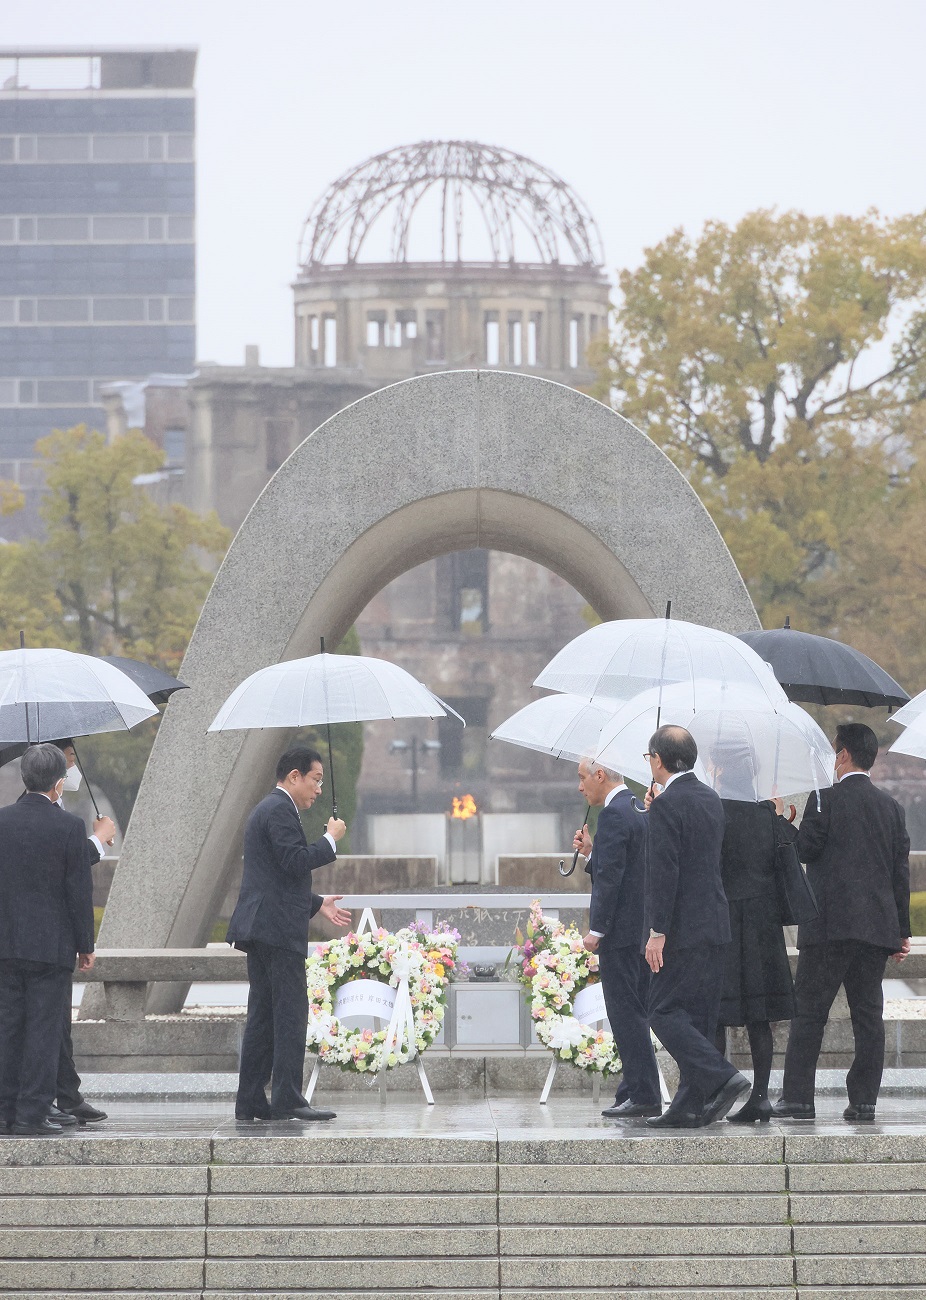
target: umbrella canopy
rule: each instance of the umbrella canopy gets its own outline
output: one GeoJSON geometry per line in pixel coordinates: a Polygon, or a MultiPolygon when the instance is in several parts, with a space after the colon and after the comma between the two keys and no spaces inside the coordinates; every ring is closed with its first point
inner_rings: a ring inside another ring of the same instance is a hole
{"type": "Polygon", "coordinates": [[[788,619],[782,629],[737,634],[739,638],[769,664],[791,701],[820,704],[852,704],[870,707],[903,705],[910,698],[903,688],[871,659],[849,646],[829,638],[793,630],[788,619]]]}
{"type": "Polygon", "coordinates": [[[659,619],[629,619],[600,624],[575,638],[555,656],[535,681],[534,685],[590,699],[598,696],[626,702],[646,690],[672,684],[687,692],[686,698],[693,712],[699,708],[697,684],[704,683],[758,690],[772,706],[786,702],[786,696],[768,666],[741,640],[724,632],[679,620],[659,619]]]}
{"type": "Polygon", "coordinates": [[[912,698],[901,708],[891,716],[890,721],[907,726],[926,715],[926,691],[922,691],[912,698]]]}
{"type": "Polygon", "coordinates": [[[455,712],[398,665],[369,656],[321,654],[268,666],[251,675],[232,692],[209,727],[209,731],[302,726],[343,722],[417,717],[436,718],[455,712]]]}
{"type": "Polygon", "coordinates": [[[889,747],[889,751],[926,759],[926,690],[914,697],[889,720],[904,725],[904,731],[889,747]]]}
{"type": "Polygon", "coordinates": [[[157,712],[145,694],[119,669],[97,658],[58,649],[21,649],[0,652],[0,742],[37,742],[131,728],[157,712]]]}
{"type": "Polygon", "coordinates": [[[105,656],[102,661],[112,665],[127,675],[155,705],[165,704],[172,693],[189,688],[186,684],[158,668],[141,661],[120,656],[105,656]]]}
{"type": "MultiPolygon", "coordinates": [[[[705,706],[692,711],[687,687],[668,686],[662,690],[661,721],[685,727],[692,733],[700,751],[695,773],[722,797],[747,801],[789,796],[832,785],[835,754],[825,734],[801,707],[786,701],[774,710],[759,691],[738,688],[718,691],[712,682],[699,683],[705,706]]],[[[653,688],[620,707],[603,729],[595,761],[644,783],[651,781],[649,765],[643,757],[655,728],[660,692],[653,688]]]]}
{"type": "Polygon", "coordinates": [[[616,701],[592,702],[567,694],[555,694],[532,702],[501,723],[491,734],[490,738],[576,762],[595,755],[602,730],[619,706],[616,701]]]}

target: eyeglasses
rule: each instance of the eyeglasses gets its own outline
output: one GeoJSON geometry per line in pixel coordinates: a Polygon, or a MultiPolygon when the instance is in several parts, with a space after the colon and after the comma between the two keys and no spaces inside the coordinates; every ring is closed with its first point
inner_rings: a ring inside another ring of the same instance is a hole
{"type": "Polygon", "coordinates": [[[653,759],[658,757],[656,753],[645,752],[643,755],[644,760],[648,760],[653,759]]]}

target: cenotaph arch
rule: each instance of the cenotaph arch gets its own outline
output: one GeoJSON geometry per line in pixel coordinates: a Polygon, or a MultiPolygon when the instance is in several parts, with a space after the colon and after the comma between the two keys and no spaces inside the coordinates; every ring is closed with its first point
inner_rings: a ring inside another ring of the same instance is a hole
{"type": "Polygon", "coordinates": [[[474,370],[431,373],[379,390],[334,415],[303,442],[275,474],[245,519],[216,577],[180,672],[191,688],[172,697],[146,770],[98,939],[103,948],[193,947],[204,944],[240,853],[244,819],[270,785],[282,738],[278,731],[206,734],[223,700],[242,679],[267,664],[316,652],[321,634],[334,646],[372,597],[398,574],[442,553],[479,546],[512,552],[541,563],[571,583],[605,619],[658,615],[671,597],[674,615],[735,632],[759,626],[747,590],[715,525],[681,473],[652,441],[612,410],[568,387],[519,373],[474,370]]]}

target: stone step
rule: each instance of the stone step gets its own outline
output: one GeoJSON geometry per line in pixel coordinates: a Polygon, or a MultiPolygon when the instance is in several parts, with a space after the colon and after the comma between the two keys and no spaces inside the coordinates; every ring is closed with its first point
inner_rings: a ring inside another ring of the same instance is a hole
{"type": "Polygon", "coordinates": [[[335,1135],[317,1125],[301,1132],[300,1136],[218,1137],[213,1139],[205,1161],[224,1166],[279,1165],[406,1165],[420,1163],[422,1167],[438,1165],[477,1164],[495,1166],[497,1161],[497,1141],[486,1132],[463,1136],[438,1134],[426,1137],[415,1134],[390,1137],[335,1135]]]}
{"type": "MultiPolygon", "coordinates": [[[[209,1171],[209,1187],[213,1194],[249,1195],[288,1194],[314,1196],[319,1194],[424,1193],[433,1195],[435,1179],[430,1165],[408,1165],[345,1164],[341,1165],[261,1165],[239,1166],[213,1165],[209,1171]]],[[[496,1191],[497,1174],[494,1162],[490,1164],[461,1164],[441,1165],[441,1186],[460,1194],[496,1191]]]]}
{"type": "Polygon", "coordinates": [[[740,1164],[646,1165],[596,1164],[590,1170],[588,1165],[544,1164],[503,1164],[498,1167],[498,1184],[500,1193],[553,1193],[557,1194],[650,1193],[770,1193],[784,1191],[786,1187],[785,1166],[781,1163],[760,1165],[740,1164]]]}
{"type": "Polygon", "coordinates": [[[853,1195],[842,1193],[822,1195],[797,1193],[792,1190],[790,1197],[791,1220],[796,1224],[846,1224],[895,1222],[920,1224],[926,1221],[926,1194],[917,1192],[909,1193],[902,1191],[866,1192],[853,1195]]]}
{"type": "Polygon", "coordinates": [[[0,1229],[0,1260],[24,1259],[36,1261],[54,1259],[138,1259],[161,1260],[180,1258],[202,1257],[205,1250],[205,1228],[194,1228],[56,1228],[50,1231],[43,1228],[0,1229]]]}
{"type": "Polygon", "coordinates": [[[0,1197],[0,1225],[21,1227],[140,1226],[156,1225],[175,1226],[206,1226],[206,1198],[167,1195],[117,1196],[38,1196],[25,1194],[0,1197]]]}
{"type": "MultiPolygon", "coordinates": [[[[701,1135],[697,1130],[684,1135],[652,1130],[625,1137],[608,1128],[594,1144],[586,1138],[557,1137],[552,1129],[542,1136],[511,1138],[502,1128],[498,1142],[498,1165],[547,1165],[584,1167],[592,1180],[601,1166],[620,1165],[670,1166],[711,1164],[728,1166],[782,1164],[785,1157],[785,1141],[794,1141],[775,1133],[714,1133],[701,1135]]],[[[838,1155],[825,1157],[826,1142],[840,1139],[823,1139],[824,1145],[813,1149],[824,1159],[915,1159],[916,1155],[893,1154],[895,1138],[885,1137],[883,1154],[865,1156],[862,1150],[855,1156],[844,1156],[840,1147],[838,1155]]],[[[909,1144],[910,1153],[919,1150],[923,1156],[922,1139],[914,1137],[909,1144]]],[[[815,1162],[811,1147],[806,1147],[802,1160],[808,1163],[815,1162]]]]}
{"type": "Polygon", "coordinates": [[[726,1224],[782,1224],[788,1219],[788,1198],[786,1193],[737,1195],[730,1193],[703,1195],[678,1193],[659,1195],[631,1194],[618,1196],[598,1193],[593,1187],[584,1195],[518,1195],[502,1194],[499,1198],[499,1221],[503,1224],[535,1225],[552,1222],[559,1224],[726,1224]]]}
{"type": "MultiPolygon", "coordinates": [[[[41,1164],[36,1166],[0,1167],[0,1196],[16,1195],[115,1196],[203,1195],[208,1191],[209,1166],[138,1166],[41,1164]]],[[[3,1150],[10,1143],[7,1138],[3,1150]]]]}
{"type": "MultiPolygon", "coordinates": [[[[926,1255],[918,1254],[894,1255],[882,1253],[866,1255],[847,1254],[838,1255],[798,1256],[796,1260],[796,1275],[800,1296],[807,1294],[807,1288],[822,1286],[837,1288],[840,1297],[853,1295],[857,1292],[845,1288],[866,1288],[870,1286],[885,1288],[914,1285],[923,1287],[926,1280],[926,1255]]],[[[905,1290],[901,1293],[889,1289],[890,1300],[908,1300],[909,1293],[905,1290]]]]}
{"type": "Polygon", "coordinates": [[[926,1191],[926,1163],[907,1163],[890,1161],[886,1163],[792,1164],[789,1169],[789,1187],[796,1193],[882,1192],[891,1193],[926,1191]]]}
{"type": "Polygon", "coordinates": [[[278,1229],[254,1228],[208,1228],[207,1253],[209,1258],[247,1259],[257,1257],[279,1260],[310,1255],[314,1252],[343,1260],[369,1260],[442,1256],[446,1259],[495,1256],[498,1236],[494,1223],[488,1226],[424,1228],[416,1226],[404,1227],[313,1227],[278,1229]]]}
{"type": "MultiPolygon", "coordinates": [[[[797,1293],[793,1286],[763,1286],[759,1289],[752,1287],[745,1290],[735,1286],[718,1288],[713,1285],[707,1288],[673,1287],[667,1289],[660,1287],[653,1288],[621,1287],[619,1300],[754,1300],[766,1297],[778,1297],[796,1300],[797,1293]]],[[[612,1288],[600,1289],[594,1286],[576,1289],[574,1285],[566,1288],[531,1287],[527,1288],[503,1286],[498,1294],[501,1300],[584,1300],[614,1300],[615,1292],[612,1288]]],[[[893,1292],[890,1300],[898,1300],[893,1292]]],[[[903,1299],[907,1300],[906,1290],[903,1299]]]]}
{"type": "MultiPolygon", "coordinates": [[[[616,1258],[605,1255],[584,1258],[581,1262],[582,1276],[592,1279],[600,1289],[620,1287],[660,1288],[691,1287],[712,1288],[709,1295],[723,1297],[724,1293],[713,1288],[738,1287],[753,1296],[770,1286],[787,1287],[793,1282],[793,1264],[790,1257],[770,1255],[758,1257],[738,1254],[692,1258],[679,1254],[657,1258],[616,1258]]],[[[573,1258],[502,1257],[500,1268],[500,1287],[526,1289],[533,1295],[538,1288],[563,1288],[575,1294],[577,1263],[573,1258]]]]}
{"type": "MultiPolygon", "coordinates": [[[[731,1225],[686,1227],[637,1225],[630,1227],[559,1227],[549,1224],[542,1227],[501,1227],[499,1234],[499,1247],[502,1257],[512,1255],[550,1258],[550,1262],[573,1260],[577,1257],[617,1256],[629,1263],[635,1256],[658,1257],[741,1256],[772,1256],[790,1254],[792,1232],[785,1224],[770,1227],[738,1226],[734,1232],[731,1225]]],[[[593,1274],[595,1265],[589,1265],[593,1274]]]]}
{"type": "MultiPolygon", "coordinates": [[[[917,1252],[926,1253],[926,1223],[886,1223],[880,1222],[874,1225],[858,1224],[836,1224],[821,1226],[796,1225],[794,1229],[794,1250],[796,1255],[811,1255],[884,1254],[903,1255],[917,1252]]],[[[926,1274],[919,1280],[926,1281],[926,1274]]]]}
{"type": "Polygon", "coordinates": [[[0,1160],[5,1167],[68,1166],[193,1166],[200,1169],[208,1166],[213,1157],[213,1143],[210,1137],[138,1137],[110,1136],[103,1131],[88,1136],[67,1132],[54,1140],[5,1137],[0,1145],[0,1160]]]}
{"type": "Polygon", "coordinates": [[[115,1291],[139,1292],[158,1295],[194,1290],[197,1296],[202,1295],[203,1258],[200,1252],[195,1259],[132,1259],[128,1260],[84,1259],[5,1259],[0,1262],[4,1288],[18,1297],[32,1289],[43,1291],[46,1300],[58,1299],[61,1294],[73,1291],[80,1293],[90,1292],[106,1296],[115,1291]]]}
{"type": "Polygon", "coordinates": [[[322,1279],[330,1279],[337,1289],[329,1289],[329,1297],[341,1297],[352,1290],[366,1291],[377,1300],[392,1289],[410,1292],[433,1291],[436,1281],[443,1289],[492,1289],[497,1296],[499,1266],[496,1257],[462,1259],[433,1254],[429,1257],[413,1258],[342,1259],[310,1256],[290,1259],[207,1259],[205,1265],[205,1294],[210,1295],[215,1291],[243,1291],[251,1298],[256,1291],[304,1292],[322,1279]]]}
{"type": "Polygon", "coordinates": [[[373,1195],[252,1196],[246,1197],[211,1195],[209,1201],[209,1228],[218,1225],[325,1225],[334,1226],[365,1225],[465,1225],[495,1224],[497,1220],[497,1203],[495,1195],[474,1196],[458,1193],[451,1189],[437,1197],[433,1194],[373,1195]]]}

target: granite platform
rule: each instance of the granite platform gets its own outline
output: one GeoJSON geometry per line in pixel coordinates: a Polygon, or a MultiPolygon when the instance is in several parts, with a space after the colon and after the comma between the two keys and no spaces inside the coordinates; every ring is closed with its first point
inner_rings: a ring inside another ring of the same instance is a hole
{"type": "Polygon", "coordinates": [[[176,1299],[410,1300],[421,1291],[435,1300],[583,1300],[617,1296],[656,1300],[744,1300],[768,1296],[926,1300],[926,1103],[914,1098],[884,1098],[874,1125],[851,1125],[841,1119],[842,1100],[821,1098],[816,1123],[779,1122],[745,1129],[723,1122],[695,1131],[653,1132],[641,1122],[607,1122],[589,1098],[554,1097],[545,1108],[522,1097],[455,1096],[428,1107],[412,1093],[337,1097],[337,1119],[327,1124],[236,1124],[227,1102],[108,1102],[109,1122],[52,1139],[0,1139],[0,1292],[28,1300],[122,1300],[171,1296],[176,1299]]]}

